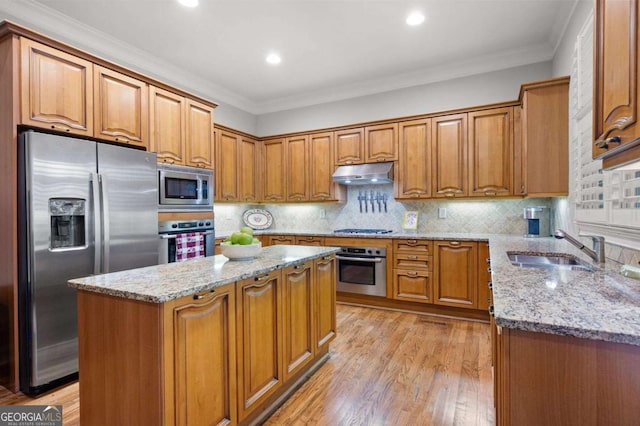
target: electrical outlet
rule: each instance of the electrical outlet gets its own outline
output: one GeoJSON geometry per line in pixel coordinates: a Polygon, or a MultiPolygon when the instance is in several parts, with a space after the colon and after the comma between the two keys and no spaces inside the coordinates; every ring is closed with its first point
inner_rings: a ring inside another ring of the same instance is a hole
{"type": "Polygon", "coordinates": [[[438,217],[441,219],[445,219],[447,216],[447,209],[442,207],[440,208],[438,208],[438,217]]]}
{"type": "Polygon", "coordinates": [[[326,218],[326,210],[324,209],[320,209],[319,214],[319,218],[323,219],[326,218]]]}

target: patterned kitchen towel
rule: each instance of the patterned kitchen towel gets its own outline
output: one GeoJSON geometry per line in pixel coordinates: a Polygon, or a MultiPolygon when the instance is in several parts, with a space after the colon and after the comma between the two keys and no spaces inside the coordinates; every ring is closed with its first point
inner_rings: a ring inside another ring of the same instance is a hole
{"type": "Polygon", "coordinates": [[[176,262],[179,262],[205,256],[205,247],[204,242],[205,238],[204,233],[194,232],[196,233],[182,233],[176,235],[176,262]]]}

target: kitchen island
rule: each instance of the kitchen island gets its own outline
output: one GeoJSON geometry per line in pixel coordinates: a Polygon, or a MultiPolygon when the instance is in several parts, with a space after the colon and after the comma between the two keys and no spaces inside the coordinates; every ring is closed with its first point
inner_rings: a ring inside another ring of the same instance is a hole
{"type": "Polygon", "coordinates": [[[230,261],[223,255],[72,280],[69,284],[78,290],[78,320],[81,422],[85,425],[118,424],[249,424],[264,418],[327,359],[329,344],[336,334],[335,287],[336,276],[334,247],[273,246],[264,248],[260,256],[249,261],[230,261]]]}

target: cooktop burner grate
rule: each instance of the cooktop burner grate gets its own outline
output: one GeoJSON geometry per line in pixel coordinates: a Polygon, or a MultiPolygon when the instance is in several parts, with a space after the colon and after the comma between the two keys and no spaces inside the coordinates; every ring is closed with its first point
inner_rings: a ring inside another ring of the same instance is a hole
{"type": "Polygon", "coordinates": [[[334,230],[334,233],[360,234],[386,234],[394,232],[392,230],[382,229],[365,229],[349,228],[345,228],[347,229],[342,229],[334,230]]]}

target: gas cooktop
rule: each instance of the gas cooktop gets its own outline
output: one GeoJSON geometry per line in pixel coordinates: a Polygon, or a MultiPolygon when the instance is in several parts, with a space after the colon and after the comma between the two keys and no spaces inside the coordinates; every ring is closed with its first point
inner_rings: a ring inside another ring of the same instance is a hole
{"type": "Polygon", "coordinates": [[[386,234],[394,232],[392,230],[382,229],[362,229],[352,228],[348,228],[346,229],[342,229],[334,230],[334,233],[360,234],[386,234]]]}

